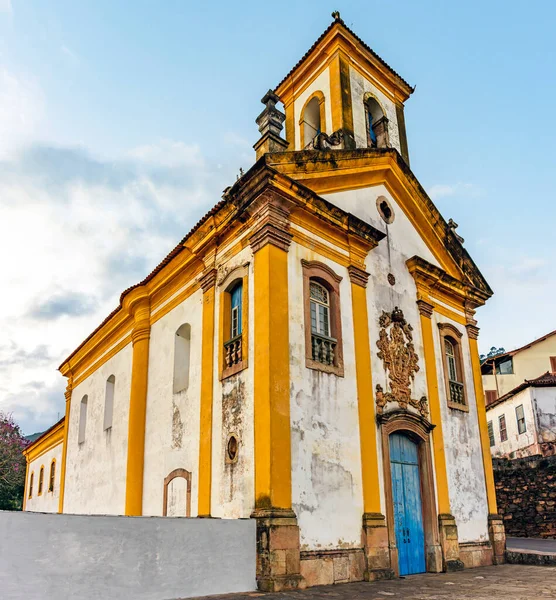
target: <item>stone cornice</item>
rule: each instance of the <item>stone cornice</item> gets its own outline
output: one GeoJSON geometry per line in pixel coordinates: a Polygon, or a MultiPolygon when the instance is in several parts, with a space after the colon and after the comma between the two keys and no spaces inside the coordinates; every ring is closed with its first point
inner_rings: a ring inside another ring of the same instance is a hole
{"type": "Polygon", "coordinates": [[[203,272],[199,280],[199,283],[204,294],[205,293],[215,286],[218,272],[216,268],[210,268],[203,272]]]}
{"type": "Polygon", "coordinates": [[[429,303],[424,300],[420,299],[421,300],[417,300],[418,309],[420,314],[421,315],[427,318],[431,318],[433,313],[434,307],[429,303]]]}
{"type": "Polygon", "coordinates": [[[471,324],[467,324],[466,327],[468,335],[469,338],[472,339],[477,340],[479,335],[479,328],[475,325],[471,324]]]}
{"type": "Polygon", "coordinates": [[[286,200],[276,193],[264,192],[248,210],[253,214],[254,219],[253,228],[253,232],[249,239],[250,244],[254,254],[269,243],[287,252],[291,243],[292,235],[290,231],[289,207],[292,203],[286,200]]]}
{"type": "Polygon", "coordinates": [[[358,285],[365,288],[367,287],[368,281],[370,274],[357,266],[352,265],[348,267],[348,272],[351,283],[358,285]]]}

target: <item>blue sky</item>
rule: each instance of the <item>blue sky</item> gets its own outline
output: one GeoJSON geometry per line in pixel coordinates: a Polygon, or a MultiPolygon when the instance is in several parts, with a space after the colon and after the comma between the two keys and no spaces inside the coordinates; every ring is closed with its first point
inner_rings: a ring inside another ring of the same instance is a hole
{"type": "Polygon", "coordinates": [[[484,1],[450,2],[421,0],[329,2],[239,2],[139,1],[0,0],[0,249],[7,292],[0,305],[0,410],[12,410],[27,433],[50,425],[64,409],[63,379],[55,370],[60,362],[116,304],[120,290],[142,278],[208,208],[219,200],[221,191],[253,163],[260,99],[267,89],[276,85],[330,23],[332,10],[340,10],[344,21],[416,89],[405,107],[412,169],[446,218],[454,218],[467,248],[497,294],[478,314],[483,352],[493,345],[513,348],[555,328],[556,277],[554,273],[556,200],[552,178],[556,164],[554,98],[556,91],[555,3],[549,2],[484,1]]]}

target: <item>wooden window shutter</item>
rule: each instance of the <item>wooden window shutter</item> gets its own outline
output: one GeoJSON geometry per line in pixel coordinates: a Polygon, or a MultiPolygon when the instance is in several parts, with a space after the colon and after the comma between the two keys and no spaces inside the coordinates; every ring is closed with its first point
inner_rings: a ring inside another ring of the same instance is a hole
{"type": "Polygon", "coordinates": [[[496,390],[487,390],[485,391],[486,397],[486,402],[487,406],[494,402],[498,398],[498,394],[496,390]]]}
{"type": "Polygon", "coordinates": [[[556,373],[556,356],[552,356],[551,358],[550,356],[551,371],[552,373],[556,373]]]}

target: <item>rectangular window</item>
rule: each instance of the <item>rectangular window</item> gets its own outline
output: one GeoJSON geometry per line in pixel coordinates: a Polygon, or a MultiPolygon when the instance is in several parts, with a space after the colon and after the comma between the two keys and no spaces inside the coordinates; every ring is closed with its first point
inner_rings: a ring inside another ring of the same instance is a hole
{"type": "Polygon", "coordinates": [[[487,424],[489,439],[490,447],[493,447],[495,444],[495,439],[493,425],[492,421],[489,421],[487,424]]]}
{"type": "Polygon", "coordinates": [[[505,415],[501,415],[500,417],[499,415],[499,423],[500,437],[502,443],[508,439],[506,425],[505,415]]]}
{"type": "Polygon", "coordinates": [[[551,356],[550,359],[551,372],[556,374],[556,356],[551,356]]]}
{"type": "Polygon", "coordinates": [[[510,357],[502,362],[498,363],[496,367],[496,373],[501,375],[512,374],[514,373],[513,368],[513,359],[510,357]]]}
{"type": "Polygon", "coordinates": [[[523,405],[520,405],[516,407],[516,414],[518,433],[521,434],[526,432],[526,426],[524,414],[524,410],[523,405]]]}
{"type": "Polygon", "coordinates": [[[498,394],[496,390],[486,390],[485,392],[486,398],[486,402],[487,406],[497,400],[498,396],[498,394]]]}

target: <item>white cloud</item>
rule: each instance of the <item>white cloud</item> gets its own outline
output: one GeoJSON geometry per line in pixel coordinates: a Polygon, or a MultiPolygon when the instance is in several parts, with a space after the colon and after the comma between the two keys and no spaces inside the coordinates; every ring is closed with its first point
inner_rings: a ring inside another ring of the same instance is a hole
{"type": "Polygon", "coordinates": [[[0,410],[13,410],[26,433],[49,426],[64,409],[64,380],[57,372],[58,365],[104,318],[117,305],[121,291],[142,279],[175,245],[206,210],[220,200],[221,190],[233,180],[233,174],[218,171],[205,161],[198,148],[178,141],[165,140],[161,145],[151,144],[131,152],[123,160],[109,162],[93,158],[82,150],[34,146],[7,160],[0,160],[0,253],[4,258],[2,270],[2,288],[10,291],[0,296],[0,410]]]}
{"type": "Polygon", "coordinates": [[[446,197],[450,197],[458,195],[465,195],[473,197],[480,195],[480,191],[474,184],[461,182],[459,182],[452,184],[434,184],[428,191],[429,196],[434,200],[446,197]]]}

